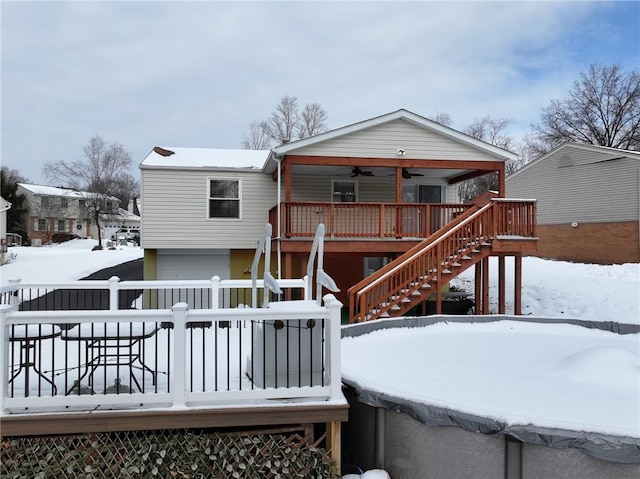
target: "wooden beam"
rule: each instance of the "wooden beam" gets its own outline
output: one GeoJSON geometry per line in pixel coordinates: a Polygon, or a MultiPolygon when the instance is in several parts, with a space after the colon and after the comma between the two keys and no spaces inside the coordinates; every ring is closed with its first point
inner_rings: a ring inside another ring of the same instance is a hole
{"type": "Polygon", "coordinates": [[[353,157],[304,156],[302,155],[286,155],[287,165],[332,166],[351,166],[391,168],[389,167],[404,168],[443,169],[454,169],[481,170],[485,172],[498,171],[501,167],[504,168],[504,163],[499,161],[467,160],[420,159],[391,158],[353,157]]]}
{"type": "Polygon", "coordinates": [[[502,254],[498,258],[498,314],[505,314],[506,308],[506,295],[505,278],[505,258],[502,254]]]}
{"type": "Polygon", "coordinates": [[[502,164],[502,166],[498,171],[498,196],[502,198],[506,197],[506,192],[505,173],[504,164],[502,164]]]}
{"type": "MultiPolygon", "coordinates": [[[[292,186],[291,171],[291,167],[288,161],[287,162],[283,162],[284,174],[285,201],[288,202],[292,201],[292,186]]],[[[279,197],[277,201],[280,201],[279,197]]]]}
{"type": "Polygon", "coordinates": [[[474,283],[475,289],[474,295],[476,303],[475,308],[476,314],[481,314],[482,308],[482,262],[480,261],[474,265],[475,273],[475,279],[474,283]]]}
{"type": "Polygon", "coordinates": [[[497,170],[476,170],[470,172],[459,175],[452,177],[448,180],[448,184],[454,184],[470,179],[485,175],[497,170]]]}
{"type": "Polygon", "coordinates": [[[402,167],[397,167],[396,170],[396,177],[395,186],[396,198],[395,202],[398,203],[403,203],[403,186],[402,167]]]}
{"type": "Polygon", "coordinates": [[[482,314],[485,315],[489,314],[489,257],[487,256],[482,259],[482,314]]]}
{"type": "Polygon", "coordinates": [[[514,315],[522,315],[522,304],[521,300],[522,296],[522,256],[516,254],[514,264],[514,315]]]}
{"type": "Polygon", "coordinates": [[[325,423],[346,421],[348,417],[348,404],[312,406],[242,407],[183,410],[174,410],[100,411],[57,414],[53,413],[41,414],[19,414],[3,416],[1,433],[3,437],[108,432],[145,430],[261,426],[309,423],[325,423]]]}
{"type": "Polygon", "coordinates": [[[341,472],[341,423],[338,421],[334,421],[327,424],[327,434],[326,447],[334,464],[336,476],[339,476],[341,472]]]}

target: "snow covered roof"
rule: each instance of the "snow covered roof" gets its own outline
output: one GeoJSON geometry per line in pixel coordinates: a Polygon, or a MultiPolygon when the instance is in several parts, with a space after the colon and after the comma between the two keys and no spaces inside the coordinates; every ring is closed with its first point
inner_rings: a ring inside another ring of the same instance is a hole
{"type": "Polygon", "coordinates": [[[255,169],[261,171],[269,154],[269,150],[226,149],[171,147],[154,147],[140,165],[141,170],[146,167],[159,168],[173,168],[177,167],[186,168],[231,169],[255,169]]]}
{"type": "MultiPolygon", "coordinates": [[[[22,183],[18,183],[18,185],[36,195],[52,196],[74,198],[84,199],[93,197],[98,195],[98,194],[90,192],[74,190],[74,189],[65,188],[43,185],[37,185],[22,183]]],[[[105,197],[112,200],[118,201],[117,197],[109,196],[105,197]]],[[[104,194],[99,196],[104,197],[104,194]]]]}
{"type": "Polygon", "coordinates": [[[50,186],[42,185],[37,185],[22,183],[17,184],[29,192],[39,195],[56,196],[82,198],[86,197],[90,193],[82,192],[75,190],[50,186]]]}

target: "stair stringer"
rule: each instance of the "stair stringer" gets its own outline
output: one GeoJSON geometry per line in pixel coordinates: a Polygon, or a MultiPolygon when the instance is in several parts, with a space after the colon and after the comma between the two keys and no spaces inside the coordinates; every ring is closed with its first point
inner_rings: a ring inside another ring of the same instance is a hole
{"type": "Polygon", "coordinates": [[[450,223],[422,243],[408,256],[404,256],[386,265],[384,273],[376,277],[368,284],[360,287],[355,295],[356,299],[355,304],[350,303],[350,311],[358,311],[350,316],[350,322],[369,321],[383,317],[400,316],[436,292],[438,287],[447,283],[469,267],[491,254],[491,242],[493,238],[493,216],[492,203],[461,219],[450,223]]]}

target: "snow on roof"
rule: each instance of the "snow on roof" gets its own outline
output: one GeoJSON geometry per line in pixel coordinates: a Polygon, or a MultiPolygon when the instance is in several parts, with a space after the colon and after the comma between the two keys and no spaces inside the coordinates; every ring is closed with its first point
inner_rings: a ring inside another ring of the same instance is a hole
{"type": "Polygon", "coordinates": [[[85,197],[88,193],[70,189],[43,185],[37,185],[22,183],[18,183],[18,185],[31,192],[38,195],[59,196],[74,197],[81,198],[85,197]]]}
{"type": "Polygon", "coordinates": [[[140,164],[141,168],[148,167],[174,167],[223,169],[236,168],[245,168],[261,170],[269,154],[270,150],[226,149],[170,147],[155,147],[140,164]]]}

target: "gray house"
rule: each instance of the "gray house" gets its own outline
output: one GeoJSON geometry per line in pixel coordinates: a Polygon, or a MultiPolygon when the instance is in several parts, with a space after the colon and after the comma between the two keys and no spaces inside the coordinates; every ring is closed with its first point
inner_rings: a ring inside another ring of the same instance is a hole
{"type": "Polygon", "coordinates": [[[601,263],[640,262],[640,234],[639,230],[640,212],[640,152],[576,143],[565,143],[506,178],[506,193],[509,198],[537,198],[538,238],[538,256],[562,260],[601,263]]]}

